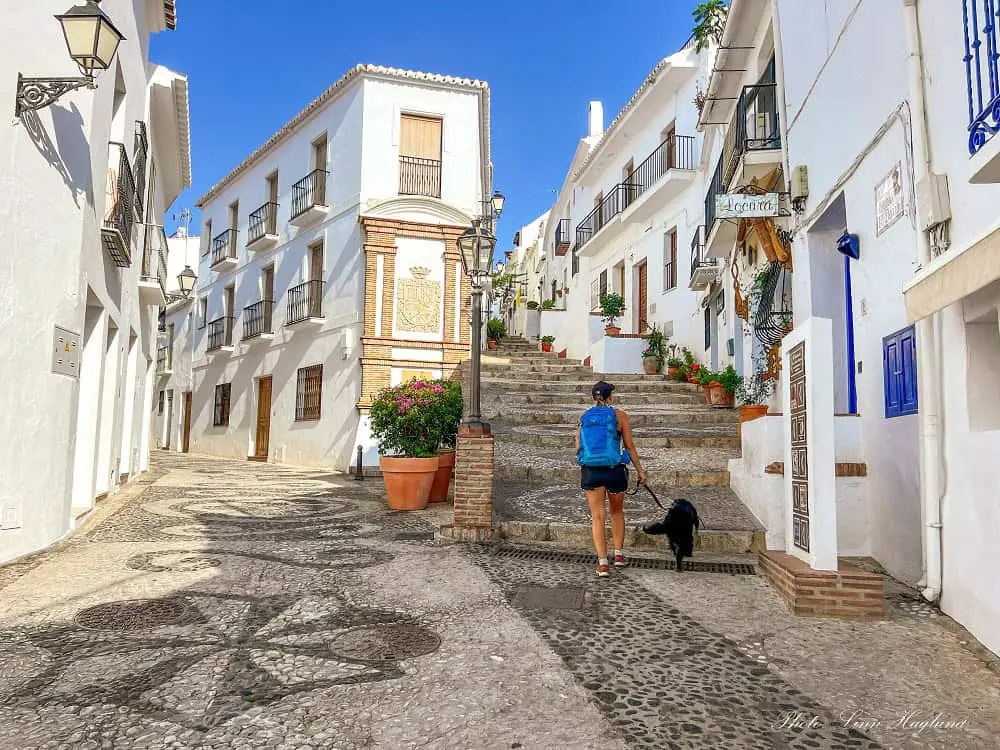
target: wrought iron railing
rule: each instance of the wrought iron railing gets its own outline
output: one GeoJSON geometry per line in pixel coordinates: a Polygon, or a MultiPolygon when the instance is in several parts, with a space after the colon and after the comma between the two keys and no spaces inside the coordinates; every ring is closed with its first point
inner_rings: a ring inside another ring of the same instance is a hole
{"type": "Polygon", "coordinates": [[[272,320],[273,300],[262,300],[244,308],[243,315],[243,340],[251,339],[261,335],[273,333],[272,320]]]}
{"type": "Polygon", "coordinates": [[[286,324],[293,324],[311,318],[319,318],[323,316],[322,309],[322,302],[324,286],[324,282],[320,280],[311,280],[289,289],[287,307],[286,324]]]}
{"type": "Polygon", "coordinates": [[[103,244],[117,266],[126,267],[131,264],[132,234],[136,218],[135,211],[135,202],[136,190],[132,168],[124,144],[112,142],[109,145],[109,174],[106,192],[106,209],[102,227],[107,232],[103,244]]]}
{"type": "Polygon", "coordinates": [[[692,136],[683,136],[671,135],[658,146],[643,162],[630,173],[624,184],[628,187],[626,194],[627,205],[634,201],[671,169],[693,170],[697,167],[696,154],[696,139],[692,136]]]}
{"type": "Polygon", "coordinates": [[[997,0],[962,0],[965,39],[963,60],[966,68],[969,129],[968,147],[970,154],[976,154],[1000,129],[1000,67],[997,62],[1000,55],[997,37],[997,18],[1000,5],[997,0]],[[982,49],[985,44],[985,55],[982,49]]]}
{"type": "Polygon", "coordinates": [[[570,244],[570,226],[568,218],[563,218],[558,221],[556,225],[554,242],[556,255],[564,255],[569,248],[570,244]]]}
{"type": "Polygon", "coordinates": [[[233,338],[234,318],[230,317],[222,317],[212,321],[208,325],[208,334],[207,351],[213,351],[232,346],[233,338]]]}
{"type": "Polygon", "coordinates": [[[691,261],[690,272],[693,278],[696,270],[703,267],[718,267],[721,259],[714,257],[707,257],[706,252],[706,226],[701,224],[696,230],[692,239],[691,248],[691,261]]]}
{"type": "Polygon", "coordinates": [[[141,272],[142,279],[152,279],[155,275],[164,297],[167,293],[167,262],[168,244],[163,226],[156,227],[146,224],[144,234],[144,248],[141,272]]]}
{"type": "Polygon", "coordinates": [[[165,345],[160,345],[157,349],[156,371],[159,373],[164,373],[172,369],[172,347],[165,345]]]}
{"type": "Polygon", "coordinates": [[[213,247],[212,252],[211,265],[214,266],[227,260],[233,260],[237,258],[237,230],[230,228],[213,238],[212,243],[213,247]]]}
{"type": "Polygon", "coordinates": [[[141,121],[136,121],[134,141],[134,166],[136,189],[135,203],[140,220],[144,219],[144,205],[146,186],[149,145],[145,123],[141,121]]]}
{"type": "Polygon", "coordinates": [[[608,191],[599,204],[576,226],[576,243],[577,249],[581,248],[602,228],[627,207],[628,203],[628,192],[631,188],[630,184],[625,183],[616,185],[608,191]]]}
{"type": "Polygon", "coordinates": [[[726,163],[726,153],[721,154],[706,194],[704,208],[706,231],[710,233],[713,226],[716,220],[716,200],[717,196],[726,194],[726,183],[724,179],[723,167],[726,163]]]}
{"type": "Polygon", "coordinates": [[[312,208],[327,205],[326,195],[327,177],[328,173],[324,170],[316,169],[292,186],[291,218],[296,218],[312,208]]]}
{"type": "Polygon", "coordinates": [[[730,185],[741,159],[748,152],[781,149],[781,142],[777,104],[777,88],[775,83],[760,83],[752,85],[744,86],[737,100],[737,106],[727,131],[723,147],[723,177],[726,187],[730,185]]]}
{"type": "Polygon", "coordinates": [[[277,235],[277,214],[278,204],[273,202],[267,202],[249,215],[248,239],[248,245],[268,235],[277,235]]]}
{"type": "Polygon", "coordinates": [[[442,165],[440,160],[413,157],[401,155],[399,159],[399,195],[420,195],[441,198],[441,177],[442,165]]]}

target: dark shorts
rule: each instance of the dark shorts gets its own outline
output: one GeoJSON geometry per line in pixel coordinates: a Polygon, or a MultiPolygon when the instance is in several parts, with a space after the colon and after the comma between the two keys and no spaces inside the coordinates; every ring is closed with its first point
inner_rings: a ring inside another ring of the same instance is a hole
{"type": "Polygon", "coordinates": [[[610,493],[621,493],[626,491],[628,487],[628,472],[624,463],[614,467],[591,467],[585,466],[581,467],[581,488],[585,490],[604,488],[610,493]]]}

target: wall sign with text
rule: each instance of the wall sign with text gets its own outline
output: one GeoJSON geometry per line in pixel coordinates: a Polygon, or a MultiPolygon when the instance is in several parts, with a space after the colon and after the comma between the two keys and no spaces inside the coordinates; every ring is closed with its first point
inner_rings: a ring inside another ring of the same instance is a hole
{"type": "Polygon", "coordinates": [[[774,217],[779,216],[779,193],[768,193],[761,195],[729,194],[716,196],[716,218],[727,219],[759,218],[774,217]]]}
{"type": "Polygon", "coordinates": [[[898,161],[890,172],[875,188],[876,214],[876,236],[880,235],[903,215],[904,209],[902,190],[901,166],[898,161]]]}

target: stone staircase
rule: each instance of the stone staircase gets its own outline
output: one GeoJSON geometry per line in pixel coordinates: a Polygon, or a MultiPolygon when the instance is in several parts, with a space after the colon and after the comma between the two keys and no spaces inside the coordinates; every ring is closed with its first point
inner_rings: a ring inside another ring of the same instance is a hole
{"type": "MultiPolygon", "coordinates": [[[[731,554],[764,548],[764,530],[729,488],[728,460],[739,455],[736,412],[706,407],[700,387],[667,380],[663,375],[598,375],[579,361],[537,351],[537,347],[522,339],[507,338],[493,351],[484,353],[482,364],[482,413],[492,426],[496,441],[496,512],[500,535],[509,538],[557,542],[568,547],[591,547],[589,512],[579,482],[580,473],[574,455],[574,434],[580,414],[593,403],[589,393],[593,383],[602,378],[615,385],[616,404],[628,411],[639,454],[650,476],[649,483],[665,506],[675,497],[686,497],[696,505],[703,523],[698,550],[731,554]]],[[[647,537],[638,527],[663,514],[643,490],[637,496],[626,496],[627,545],[632,548],[663,549],[664,539],[647,537]]]]}

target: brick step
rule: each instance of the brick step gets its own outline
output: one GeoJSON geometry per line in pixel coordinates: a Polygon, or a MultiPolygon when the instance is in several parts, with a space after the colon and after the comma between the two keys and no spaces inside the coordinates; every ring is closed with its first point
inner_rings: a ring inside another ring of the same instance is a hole
{"type": "MultiPolygon", "coordinates": [[[[514,404],[518,403],[571,405],[586,408],[594,403],[589,393],[585,394],[519,391],[511,392],[484,390],[484,397],[488,396],[501,404],[514,404]]],[[[667,391],[659,393],[624,393],[615,395],[615,404],[624,407],[639,405],[705,405],[703,396],[699,394],[680,393],[667,391]]]]}
{"type": "MultiPolygon", "coordinates": [[[[739,455],[740,443],[739,438],[722,435],[644,435],[637,429],[633,435],[641,456],[650,449],[665,448],[709,448],[730,451],[735,458],[739,455]]],[[[506,442],[541,448],[573,448],[575,429],[568,427],[564,430],[540,433],[524,431],[501,433],[494,429],[497,439],[506,442]]]]}
{"type": "MultiPolygon", "coordinates": [[[[690,423],[725,424],[736,425],[738,416],[730,410],[680,411],[663,409],[652,413],[640,413],[634,410],[629,411],[630,424],[634,427],[652,427],[690,423]]],[[[483,410],[488,419],[500,418],[506,421],[522,424],[553,425],[577,425],[580,413],[580,409],[556,411],[549,408],[534,410],[507,408],[499,410],[484,403],[483,410]]]]}
{"type": "MultiPolygon", "coordinates": [[[[558,393],[588,394],[599,376],[593,376],[593,379],[582,379],[578,377],[570,380],[563,379],[558,372],[537,372],[517,373],[518,378],[493,377],[493,372],[485,372],[482,380],[483,392],[536,392],[544,385],[546,392],[558,393]],[[525,375],[540,375],[545,377],[527,379],[525,375]]],[[[701,388],[672,381],[640,381],[615,382],[615,396],[631,393],[646,393],[650,394],[663,393],[695,394],[703,398],[701,388]]]]}

